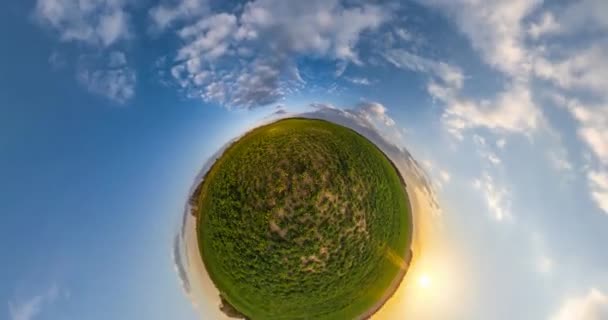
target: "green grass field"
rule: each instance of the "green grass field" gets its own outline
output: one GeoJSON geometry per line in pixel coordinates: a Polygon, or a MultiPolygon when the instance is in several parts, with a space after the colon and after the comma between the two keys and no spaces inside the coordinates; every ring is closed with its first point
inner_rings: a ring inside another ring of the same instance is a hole
{"type": "Polygon", "coordinates": [[[407,196],[398,174],[384,154],[368,140],[350,129],[326,121],[294,118],[279,121],[253,130],[229,147],[211,168],[198,190],[197,233],[204,264],[211,278],[226,300],[240,312],[253,319],[349,319],[359,317],[379,303],[401,272],[399,261],[405,259],[410,246],[411,232],[411,217],[407,196]]]}

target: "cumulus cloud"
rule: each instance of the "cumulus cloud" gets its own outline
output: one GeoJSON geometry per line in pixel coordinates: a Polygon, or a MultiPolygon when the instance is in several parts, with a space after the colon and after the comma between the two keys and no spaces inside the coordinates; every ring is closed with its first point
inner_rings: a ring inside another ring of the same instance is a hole
{"type": "Polygon", "coordinates": [[[386,107],[380,103],[374,102],[365,102],[360,104],[359,104],[356,110],[360,115],[362,117],[371,122],[377,121],[387,126],[393,126],[396,122],[389,116],[388,116],[386,107]]]}
{"type": "Polygon", "coordinates": [[[586,295],[570,298],[563,302],[562,306],[559,309],[550,319],[553,320],[600,320],[608,318],[608,296],[598,289],[592,288],[586,295]]]}
{"type": "Polygon", "coordinates": [[[516,133],[529,134],[539,127],[543,120],[542,114],[532,101],[532,95],[527,87],[517,84],[500,93],[492,100],[484,100],[478,101],[460,96],[458,92],[435,83],[430,83],[428,88],[429,93],[435,98],[444,103],[446,107],[442,116],[442,120],[448,131],[461,140],[464,132],[468,130],[483,128],[505,133],[516,133]]]}
{"type": "MultiPolygon", "coordinates": [[[[217,13],[206,15],[178,30],[177,34],[184,44],[177,52],[172,69],[172,75],[181,88],[191,97],[199,97],[206,101],[233,107],[253,108],[274,103],[303,84],[296,62],[298,56],[305,55],[326,60],[361,64],[356,47],[363,32],[376,29],[389,18],[389,13],[380,6],[365,4],[346,5],[341,1],[336,0],[326,1],[288,2],[277,0],[255,0],[247,3],[240,13],[217,13]]],[[[176,14],[165,24],[185,18],[176,14]]]]}
{"type": "Polygon", "coordinates": [[[277,0],[259,0],[248,3],[241,17],[241,24],[238,35],[246,39],[271,41],[273,45],[288,52],[299,53],[309,53],[357,62],[358,58],[355,46],[362,31],[379,27],[388,17],[383,8],[372,5],[345,6],[342,1],[334,0],[326,1],[316,0],[304,2],[288,2],[277,0]]]}
{"type": "Polygon", "coordinates": [[[59,296],[59,288],[57,285],[53,285],[47,290],[39,294],[18,302],[9,301],[8,306],[9,315],[11,320],[34,320],[43,311],[44,307],[56,301],[59,296]]]}
{"type": "Polygon", "coordinates": [[[35,8],[34,15],[41,24],[47,26],[59,35],[60,40],[65,42],[76,41],[84,42],[92,45],[106,47],[130,36],[129,19],[129,15],[125,9],[127,2],[126,0],[95,0],[83,1],[61,0],[38,0],[35,8]]]}
{"type": "Polygon", "coordinates": [[[202,67],[202,60],[206,59],[213,60],[218,58],[225,54],[231,44],[232,38],[237,29],[237,18],[231,14],[223,13],[203,18],[196,23],[181,29],[178,33],[180,37],[185,41],[186,45],[180,48],[177,54],[176,60],[180,61],[184,60],[190,62],[190,71],[196,72],[198,68],[202,67]],[[191,65],[196,63],[196,67],[191,65]]]}
{"type": "Polygon", "coordinates": [[[136,75],[134,70],[128,66],[124,53],[116,51],[109,54],[106,63],[98,67],[91,66],[86,62],[82,63],[77,72],[77,79],[89,92],[103,96],[111,100],[122,104],[128,101],[135,95],[136,75]]]}

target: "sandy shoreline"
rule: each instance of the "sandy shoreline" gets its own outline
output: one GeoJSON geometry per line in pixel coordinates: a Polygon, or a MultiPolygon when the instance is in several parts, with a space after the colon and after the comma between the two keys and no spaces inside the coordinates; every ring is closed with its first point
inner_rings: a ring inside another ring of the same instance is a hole
{"type": "Polygon", "coordinates": [[[211,316],[214,319],[230,319],[219,310],[221,303],[220,292],[215,286],[208,274],[204,265],[199,248],[196,231],[196,218],[191,214],[187,213],[183,237],[183,242],[187,261],[188,273],[188,280],[190,284],[190,298],[197,308],[199,312],[207,318],[211,316]]]}

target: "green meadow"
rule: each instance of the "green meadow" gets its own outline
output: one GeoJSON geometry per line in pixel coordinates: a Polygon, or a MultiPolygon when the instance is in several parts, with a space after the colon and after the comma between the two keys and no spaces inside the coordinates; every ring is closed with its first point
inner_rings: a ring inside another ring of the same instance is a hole
{"type": "Polygon", "coordinates": [[[224,298],[234,308],[251,319],[350,319],[359,317],[377,306],[403,274],[403,265],[398,262],[408,259],[411,237],[411,215],[406,192],[398,173],[387,157],[371,142],[352,130],[323,120],[292,118],[256,128],[231,145],[210,169],[197,192],[197,235],[205,267],[224,298]]]}

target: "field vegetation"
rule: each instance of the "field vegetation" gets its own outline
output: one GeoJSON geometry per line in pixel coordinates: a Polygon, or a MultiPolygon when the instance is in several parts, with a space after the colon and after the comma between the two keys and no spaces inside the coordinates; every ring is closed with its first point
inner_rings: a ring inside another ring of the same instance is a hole
{"type": "Polygon", "coordinates": [[[409,253],[411,234],[411,218],[407,196],[399,174],[383,153],[371,142],[354,131],[326,121],[294,118],[279,121],[253,130],[229,147],[210,169],[195,195],[199,245],[206,269],[226,301],[239,312],[253,319],[350,319],[359,317],[375,306],[403,271],[403,262],[409,253]]]}

